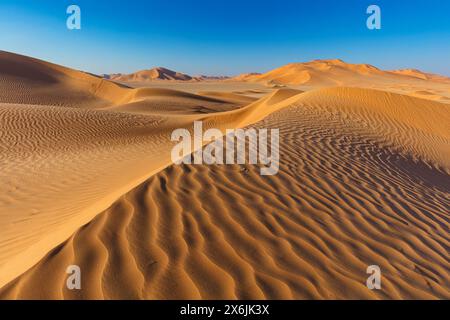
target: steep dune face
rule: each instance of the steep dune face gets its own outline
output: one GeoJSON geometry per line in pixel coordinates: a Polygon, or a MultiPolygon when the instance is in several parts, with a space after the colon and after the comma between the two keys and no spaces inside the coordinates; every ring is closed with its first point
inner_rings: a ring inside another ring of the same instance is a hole
{"type": "Polygon", "coordinates": [[[183,73],[177,72],[161,67],[157,67],[147,70],[142,70],[134,73],[128,74],[123,74],[113,75],[109,78],[112,80],[119,81],[128,81],[133,82],[137,81],[140,82],[144,81],[161,80],[175,80],[186,81],[194,79],[188,75],[183,73]]]}
{"type": "MultiPolygon", "coordinates": [[[[209,126],[224,128],[250,125],[254,128],[280,128],[280,172],[274,176],[260,176],[258,166],[218,165],[171,165],[121,197],[93,220],[76,230],[33,267],[0,290],[1,298],[144,298],[210,299],[309,298],[450,298],[449,255],[450,165],[445,147],[450,145],[448,126],[450,111],[447,105],[380,91],[350,88],[333,88],[302,93],[294,90],[280,90],[237,110],[213,114],[203,118],[209,126]],[[78,264],[83,272],[82,291],[68,291],[65,286],[65,269],[70,264],[78,264]],[[368,290],[365,285],[367,265],[378,264],[382,271],[382,290],[368,290]]],[[[139,135],[152,140],[163,135],[159,128],[170,120],[160,120],[153,135],[139,135]]],[[[161,155],[164,149],[153,148],[161,155]]]]}

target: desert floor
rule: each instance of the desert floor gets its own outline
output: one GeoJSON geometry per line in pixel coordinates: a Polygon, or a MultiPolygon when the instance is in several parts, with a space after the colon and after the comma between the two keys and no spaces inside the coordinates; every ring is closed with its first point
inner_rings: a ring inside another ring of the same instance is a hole
{"type": "Polygon", "coordinates": [[[428,82],[374,84],[365,86],[311,87],[295,85],[276,88],[258,83],[227,81],[189,83],[173,82],[121,85],[95,76],[31,58],[0,51],[0,252],[0,299],[361,299],[450,298],[450,103],[450,86],[428,82]],[[171,132],[177,128],[191,129],[194,120],[202,120],[206,128],[278,128],[280,132],[280,171],[274,176],[260,176],[258,165],[176,165],[171,162],[171,132]],[[366,286],[366,267],[373,264],[381,266],[382,290],[369,290],[366,286]],[[82,290],[68,290],[66,267],[75,264],[82,269],[82,290]]]}

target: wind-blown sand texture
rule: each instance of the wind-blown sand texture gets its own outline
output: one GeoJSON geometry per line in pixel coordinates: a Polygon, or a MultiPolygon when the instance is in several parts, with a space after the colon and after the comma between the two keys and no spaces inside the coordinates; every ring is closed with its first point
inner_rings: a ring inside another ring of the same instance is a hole
{"type": "Polygon", "coordinates": [[[167,89],[147,88],[129,88],[87,74],[18,55],[0,52],[0,179],[0,299],[81,299],[163,299],[174,298],[247,299],[444,298],[450,298],[449,256],[450,160],[450,105],[380,90],[341,87],[322,88],[305,92],[291,89],[274,90],[259,99],[241,92],[200,92],[196,94],[167,89]],[[257,165],[172,165],[170,159],[172,129],[191,126],[194,120],[203,120],[206,127],[227,128],[280,128],[280,172],[273,176],[260,176],[257,165]],[[65,287],[67,265],[78,264],[82,271],[82,291],[70,291],[65,287]],[[382,271],[382,290],[370,290],[365,286],[367,265],[378,264],[382,271]]]}

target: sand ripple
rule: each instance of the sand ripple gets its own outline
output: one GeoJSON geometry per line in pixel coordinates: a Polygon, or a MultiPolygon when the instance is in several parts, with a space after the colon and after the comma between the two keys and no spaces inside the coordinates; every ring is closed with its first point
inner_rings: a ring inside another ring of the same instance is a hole
{"type": "Polygon", "coordinates": [[[430,126],[426,120],[428,113],[441,105],[370,90],[334,89],[296,95],[288,94],[273,105],[264,99],[266,108],[278,109],[277,104],[287,102],[288,106],[268,116],[251,127],[280,128],[281,154],[280,172],[274,176],[260,176],[258,166],[218,165],[172,165],[121,197],[108,209],[80,228],[66,241],[51,251],[34,267],[1,289],[1,298],[109,299],[114,298],[139,299],[228,299],[395,298],[450,298],[449,255],[450,238],[449,233],[450,182],[448,159],[437,153],[436,148],[449,146],[447,126],[448,108],[443,110],[430,126]],[[83,271],[82,291],[69,291],[65,287],[65,266],[78,263],[83,271]],[[365,288],[366,266],[378,264],[383,272],[382,290],[372,291],[365,288]],[[424,108],[424,114],[414,108],[414,103],[424,108]]]}

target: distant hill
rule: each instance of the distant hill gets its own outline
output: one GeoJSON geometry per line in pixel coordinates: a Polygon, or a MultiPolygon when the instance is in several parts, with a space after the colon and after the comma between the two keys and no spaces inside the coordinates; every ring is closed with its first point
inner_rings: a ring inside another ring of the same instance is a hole
{"type": "Polygon", "coordinates": [[[372,84],[381,81],[386,83],[411,80],[415,81],[421,79],[442,82],[450,82],[449,78],[412,69],[389,71],[382,70],[369,64],[355,64],[347,63],[339,59],[332,59],[330,60],[315,60],[304,63],[291,63],[262,74],[253,73],[242,74],[231,79],[233,80],[251,82],[262,82],[273,85],[299,85],[322,86],[357,85],[363,85],[370,82],[372,84]]]}
{"type": "Polygon", "coordinates": [[[215,80],[217,81],[230,79],[230,77],[226,76],[213,76],[201,75],[197,75],[199,76],[194,76],[193,79],[200,81],[208,81],[215,80]]]}
{"type": "Polygon", "coordinates": [[[390,71],[393,73],[414,77],[425,80],[432,80],[437,81],[450,82],[450,78],[444,76],[431,73],[427,73],[416,69],[402,69],[398,70],[390,71]]]}
{"type": "Polygon", "coordinates": [[[186,74],[174,71],[166,68],[161,67],[158,67],[147,70],[138,71],[134,73],[128,74],[116,74],[104,75],[104,78],[117,81],[137,81],[135,82],[158,80],[177,80],[186,81],[193,80],[193,77],[186,74]]]}

